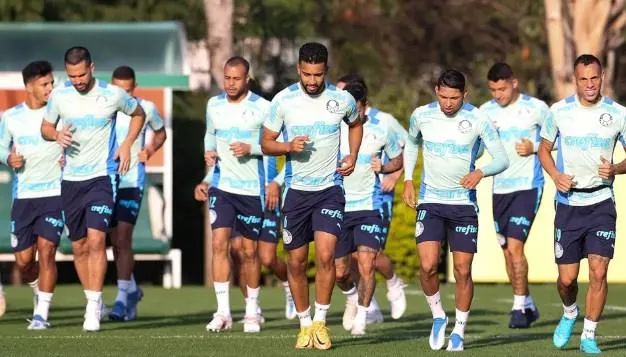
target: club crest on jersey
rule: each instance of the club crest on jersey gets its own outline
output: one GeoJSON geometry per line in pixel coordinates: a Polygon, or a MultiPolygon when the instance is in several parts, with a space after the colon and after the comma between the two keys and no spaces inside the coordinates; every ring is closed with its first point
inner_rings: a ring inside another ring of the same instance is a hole
{"type": "Polygon", "coordinates": [[[613,122],[613,117],[608,113],[602,113],[599,118],[599,122],[602,126],[607,127],[613,122]]]}
{"type": "Polygon", "coordinates": [[[287,229],[283,229],[283,233],[282,236],[284,244],[287,245],[291,243],[293,239],[292,235],[287,229]]]}
{"type": "Polygon", "coordinates": [[[99,95],[96,98],[96,102],[99,106],[103,106],[107,104],[108,100],[106,97],[107,96],[99,95]]]}
{"type": "Polygon", "coordinates": [[[255,112],[249,109],[245,109],[242,114],[242,117],[247,120],[250,120],[254,118],[255,116],[255,112]]]}
{"type": "Polygon", "coordinates": [[[328,112],[335,114],[340,112],[340,107],[339,102],[333,99],[330,99],[326,104],[326,108],[328,112]]]}
{"type": "Polygon", "coordinates": [[[466,119],[462,120],[461,120],[458,125],[458,129],[461,133],[465,134],[470,132],[472,129],[472,123],[468,120],[464,120],[466,119]]]}

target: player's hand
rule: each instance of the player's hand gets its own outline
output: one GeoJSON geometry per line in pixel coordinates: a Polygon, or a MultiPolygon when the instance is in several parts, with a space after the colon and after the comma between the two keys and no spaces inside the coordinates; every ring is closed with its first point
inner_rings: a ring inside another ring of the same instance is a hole
{"type": "Polygon", "coordinates": [[[61,154],[59,158],[58,162],[61,168],[64,168],[66,162],[65,161],[65,155],[63,154],[61,154]]]}
{"type": "Polygon", "coordinates": [[[72,132],[73,127],[70,123],[70,125],[64,126],[62,130],[58,131],[57,132],[56,142],[63,148],[67,148],[71,146],[73,141],[73,137],[72,132]]]}
{"type": "Polygon", "coordinates": [[[405,182],[403,194],[403,200],[407,206],[408,206],[412,208],[416,208],[417,202],[416,203],[415,193],[415,189],[413,185],[413,181],[410,180],[405,182]]]}
{"type": "Polygon", "coordinates": [[[478,184],[484,176],[484,173],[479,169],[478,169],[471,172],[462,178],[459,183],[465,188],[468,189],[475,189],[478,184]]]}
{"type": "Polygon", "coordinates": [[[235,142],[231,144],[230,145],[230,149],[237,158],[245,157],[251,153],[251,145],[246,143],[240,142],[235,142]]]}
{"type": "Polygon", "coordinates": [[[384,176],[382,181],[381,184],[381,188],[383,192],[392,192],[395,188],[398,178],[398,176],[391,175],[387,175],[385,176],[384,176]]]}
{"type": "Polygon", "coordinates": [[[146,147],[145,147],[139,152],[138,157],[139,162],[145,163],[151,158],[154,153],[150,148],[146,147]]]}
{"type": "Polygon", "coordinates": [[[118,174],[123,175],[127,173],[130,167],[130,159],[131,153],[130,144],[123,142],[119,147],[116,153],[115,158],[116,160],[119,159],[119,163],[118,174]]]}
{"type": "Polygon", "coordinates": [[[602,156],[600,156],[601,164],[598,171],[600,178],[604,179],[608,179],[614,176],[615,174],[615,169],[614,165],[605,158],[602,156]]]}
{"type": "Polygon", "coordinates": [[[377,156],[373,157],[371,163],[371,167],[374,172],[378,174],[379,173],[382,171],[382,162],[377,156]]]}
{"type": "Polygon", "coordinates": [[[525,138],[522,138],[520,142],[516,143],[515,147],[516,151],[519,156],[524,157],[528,156],[534,153],[534,147],[533,142],[525,138]]]}
{"type": "Polygon", "coordinates": [[[556,187],[559,192],[565,193],[569,192],[571,188],[575,187],[576,183],[574,180],[574,176],[573,175],[569,175],[562,173],[557,173],[553,178],[556,187]]]}
{"type": "Polygon", "coordinates": [[[340,162],[340,165],[337,170],[342,176],[349,176],[354,170],[355,164],[355,160],[354,156],[349,154],[350,155],[346,155],[340,162]]]}
{"type": "Polygon", "coordinates": [[[214,151],[207,151],[204,156],[205,162],[207,167],[211,167],[215,166],[217,159],[217,153],[214,151]]]}
{"type": "Polygon", "coordinates": [[[266,188],[266,208],[269,210],[275,210],[279,203],[280,191],[280,186],[275,182],[273,181],[267,185],[266,188]]]}
{"type": "Polygon", "coordinates": [[[204,182],[202,182],[196,186],[194,190],[194,198],[198,201],[203,202],[208,200],[208,195],[209,187],[208,183],[204,182]]]}
{"type": "Polygon", "coordinates": [[[309,136],[296,136],[289,144],[289,152],[295,153],[299,153],[304,151],[306,144],[309,140],[309,136]]]}
{"type": "Polygon", "coordinates": [[[24,165],[24,157],[21,155],[17,153],[16,147],[17,146],[13,145],[10,153],[7,159],[7,162],[8,166],[14,169],[19,169],[23,167],[24,165]]]}

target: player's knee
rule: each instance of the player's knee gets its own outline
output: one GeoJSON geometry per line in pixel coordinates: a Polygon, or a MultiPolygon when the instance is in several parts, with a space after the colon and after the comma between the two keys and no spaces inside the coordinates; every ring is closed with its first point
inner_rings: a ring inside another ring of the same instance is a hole
{"type": "Polygon", "coordinates": [[[563,288],[569,289],[577,285],[577,277],[575,276],[570,276],[560,275],[558,279],[558,284],[563,288]]]}
{"type": "Polygon", "coordinates": [[[260,249],[259,254],[260,263],[264,266],[264,267],[269,268],[273,265],[276,259],[276,257],[275,253],[266,251],[261,251],[260,249]]]}
{"type": "Polygon", "coordinates": [[[89,254],[89,247],[87,243],[87,239],[83,237],[83,239],[76,241],[72,243],[72,247],[73,255],[78,258],[83,258],[88,256],[89,254]]]}
{"type": "Polygon", "coordinates": [[[438,268],[436,263],[426,262],[422,262],[420,265],[420,271],[421,275],[427,277],[425,278],[430,278],[437,275],[438,271],[437,268],[438,268]]]}
{"type": "Polygon", "coordinates": [[[38,244],[38,254],[40,263],[47,265],[54,262],[56,251],[56,246],[53,242],[43,241],[40,240],[38,244]]]}
{"type": "Polygon", "coordinates": [[[375,268],[375,259],[365,259],[361,258],[358,265],[359,267],[359,273],[363,276],[369,276],[374,274],[375,268]]]}
{"type": "Polygon", "coordinates": [[[246,246],[242,251],[242,255],[244,260],[249,261],[253,261],[257,259],[257,251],[256,247],[252,246],[246,246]]]}
{"type": "Polygon", "coordinates": [[[25,274],[34,270],[36,264],[34,259],[29,259],[31,260],[25,259],[17,259],[15,263],[19,271],[25,274]]]}
{"type": "MultiPolygon", "coordinates": [[[[213,254],[220,256],[227,256],[228,252],[228,242],[215,239],[213,239],[212,242],[212,248],[213,254]]],[[[243,249],[238,249],[240,250],[236,250],[236,252],[239,256],[241,259],[243,254],[243,249]]]]}
{"type": "Polygon", "coordinates": [[[336,279],[337,283],[341,283],[345,282],[349,279],[350,275],[350,270],[348,265],[342,262],[336,262],[335,267],[335,271],[336,279]]]}
{"type": "Polygon", "coordinates": [[[467,280],[470,278],[471,274],[471,266],[467,264],[454,264],[454,274],[455,278],[457,281],[462,280],[462,281],[467,280]]]}
{"type": "Polygon", "coordinates": [[[607,270],[602,267],[590,267],[589,274],[590,284],[592,284],[601,283],[605,281],[607,277],[607,270]]]}

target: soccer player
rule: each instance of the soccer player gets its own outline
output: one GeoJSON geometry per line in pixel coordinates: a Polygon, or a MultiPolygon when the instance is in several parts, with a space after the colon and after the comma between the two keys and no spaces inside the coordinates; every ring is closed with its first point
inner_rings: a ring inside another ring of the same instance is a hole
{"type": "Polygon", "coordinates": [[[49,327],[48,314],[56,283],[57,271],[55,259],[56,248],[60,240],[64,225],[61,208],[61,166],[59,161],[62,151],[58,144],[44,141],[41,137],[40,131],[46,104],[53,88],[54,81],[51,64],[46,61],[34,61],[25,66],[21,73],[26,89],[26,101],[4,112],[0,121],[0,161],[16,171],[13,183],[13,199],[11,215],[11,245],[15,254],[16,264],[23,277],[34,290],[35,298],[35,308],[28,330],[42,330],[49,327]]]}
{"type": "Polygon", "coordinates": [[[335,248],[341,233],[345,200],[342,188],[342,176],[349,176],[354,169],[362,135],[362,129],[354,99],[350,94],[324,82],[327,71],[328,51],[321,43],[309,42],[300,47],[298,65],[299,81],[278,93],[272,100],[269,114],[264,123],[262,149],[265,154],[275,156],[286,155],[285,191],[283,209],[283,242],[288,254],[288,275],[290,287],[300,322],[300,329],[295,347],[299,349],[305,348],[330,349],[331,342],[326,322],[326,315],[330,305],[332,291],[335,281],[335,248]],[[309,302],[309,294],[306,272],[308,257],[308,244],[311,240],[315,242],[316,264],[315,314],[312,322],[309,302]],[[349,124],[349,154],[339,161],[340,127],[342,120],[349,124]],[[284,142],[275,141],[282,130],[284,142]]]}
{"type": "MultiPolygon", "coordinates": [[[[114,303],[109,313],[109,319],[116,321],[135,320],[138,301],[143,297],[143,291],[137,287],[133,274],[134,260],[132,249],[132,235],[138,216],[143,196],[145,173],[145,165],[152,155],[161,148],[166,139],[166,133],[163,121],[154,103],[147,100],[135,97],[143,109],[146,115],[145,123],[138,139],[133,142],[131,149],[130,166],[128,172],[120,177],[119,187],[114,215],[113,224],[110,235],[116,264],[118,280],[117,279],[118,291],[114,303]],[[148,127],[155,133],[150,143],[145,144],[146,132],[148,127]]],[[[127,66],[120,66],[114,70],[111,83],[122,89],[129,95],[134,97],[134,91],[137,84],[134,70],[127,66]]],[[[127,135],[130,127],[131,117],[119,111],[116,118],[116,134],[117,142],[120,147],[127,135]]]]}
{"type": "Polygon", "coordinates": [[[542,165],[554,182],[557,189],[556,197],[555,234],[554,252],[559,274],[557,286],[563,305],[564,312],[553,336],[553,343],[556,348],[564,348],[571,336],[579,311],[576,301],[578,290],[577,280],[581,259],[588,258],[590,280],[586,296],[584,325],[580,343],[580,350],[587,353],[600,353],[595,337],[595,331],[607,298],[607,274],[609,263],[614,253],[616,222],[616,212],[612,186],[614,175],[626,172],[626,160],[616,165],[612,165],[612,156],[618,136],[625,134],[626,126],[625,116],[626,109],[609,98],[600,95],[604,73],[600,62],[594,55],[584,54],[575,59],[574,66],[576,94],[559,101],[551,107],[552,114],[541,129],[541,142],[538,153],[542,165]],[[557,162],[552,158],[551,151],[557,141],[557,162]]]}
{"type": "MultiPolygon", "coordinates": [[[[382,205],[380,209],[383,221],[383,238],[382,247],[376,258],[376,270],[385,278],[388,291],[387,298],[390,304],[392,319],[400,319],[406,310],[406,297],[404,292],[405,284],[395,273],[391,260],[384,252],[392,217],[393,207],[393,199],[395,192],[395,185],[402,172],[402,168],[396,172],[385,174],[380,173],[380,188],[382,192],[382,205]]],[[[366,104],[365,115],[379,120],[388,121],[396,133],[399,146],[403,148],[408,133],[392,115],[370,106],[369,100],[366,104]]],[[[347,299],[343,319],[343,327],[347,330],[351,330],[353,321],[357,312],[357,297],[356,286],[351,284],[349,290],[343,291],[347,299]]],[[[383,316],[375,297],[372,298],[367,318],[368,323],[383,322],[383,316]]],[[[347,83],[358,82],[367,89],[364,79],[360,75],[350,74],[342,77],[338,80],[337,87],[343,89],[347,83]]],[[[385,165],[390,160],[383,150],[380,159],[376,157],[372,159],[385,165]]]]}
{"type": "Polygon", "coordinates": [[[62,207],[72,246],[76,271],[83,286],[87,302],[83,329],[87,331],[99,331],[102,300],[102,289],[107,266],[105,242],[113,216],[118,184],[117,174],[125,174],[129,169],[131,158],[131,147],[144,126],[145,114],[137,100],[118,87],[93,77],[94,64],[86,47],[72,47],[66,51],[64,58],[65,67],[69,80],[53,90],[48,102],[41,127],[41,132],[44,139],[58,142],[65,150],[65,163],[61,188],[62,207]],[[115,123],[118,110],[132,117],[126,138],[119,146],[116,139],[115,123]],[[59,121],[64,125],[58,132],[56,126],[59,121]]]}
{"type": "Polygon", "coordinates": [[[509,65],[505,63],[496,63],[489,70],[487,76],[489,89],[493,99],[479,107],[492,121],[496,127],[509,159],[510,167],[493,178],[493,217],[497,236],[505,257],[506,268],[514,295],[509,328],[527,328],[539,318],[539,313],[531,297],[528,286],[528,265],[524,250],[524,245],[530,231],[541,200],[544,182],[543,171],[536,153],[539,145],[539,133],[544,122],[551,114],[548,107],[543,101],[521,93],[518,81],[509,65]]]}
{"type": "Polygon", "coordinates": [[[455,70],[446,70],[440,75],[435,88],[437,101],[417,108],[410,117],[409,134],[404,153],[405,183],[403,198],[407,205],[417,209],[416,238],[418,255],[420,260],[420,282],[433,316],[433,324],[429,340],[431,349],[440,350],[445,342],[445,331],[448,320],[441,304],[437,271],[441,243],[447,238],[453,257],[455,285],[456,322],[448,343],[447,351],[459,351],[464,349],[464,333],[473,296],[473,286],[471,271],[473,256],[477,249],[478,224],[476,200],[476,187],[482,178],[500,173],[508,167],[508,158],[492,122],[474,106],[463,102],[466,94],[464,75],[455,70]],[[424,162],[418,206],[412,179],[417,159],[419,141],[423,142],[423,158],[424,162]],[[475,167],[476,155],[482,141],[493,158],[490,163],[480,168],[475,167]]]}
{"type": "Polygon", "coordinates": [[[230,268],[228,244],[233,229],[243,235],[243,257],[242,268],[245,272],[247,288],[246,310],[244,320],[244,332],[256,333],[260,331],[260,318],[257,311],[258,307],[260,271],[258,260],[258,241],[262,226],[265,191],[265,173],[259,139],[261,126],[269,106],[269,102],[248,90],[249,62],[241,57],[232,57],[226,62],[224,72],[224,84],[225,92],[209,99],[206,112],[205,152],[207,157],[212,157],[210,164],[215,165],[209,196],[209,216],[212,229],[213,278],[218,307],[212,319],[206,326],[207,331],[219,331],[232,328],[232,321],[229,298],[229,282],[230,268]]]}
{"type": "MultiPolygon", "coordinates": [[[[348,91],[356,100],[359,113],[363,123],[363,137],[357,158],[354,172],[344,179],[344,184],[346,203],[342,232],[343,236],[337,245],[336,260],[344,256],[349,260],[351,251],[355,248],[360,277],[358,283],[358,299],[357,312],[351,330],[352,335],[365,335],[367,312],[374,293],[376,283],[375,278],[376,259],[384,241],[382,218],[380,212],[382,205],[382,193],[380,189],[380,182],[379,173],[389,173],[387,168],[393,166],[399,169],[403,166],[393,161],[402,161],[402,150],[399,144],[398,136],[388,117],[366,117],[365,112],[367,105],[367,88],[359,82],[351,82],[345,86],[344,90],[348,91]],[[383,151],[391,160],[389,164],[382,165],[379,158],[383,151]]],[[[341,156],[349,154],[349,140],[347,126],[343,124],[346,128],[342,130],[341,145],[341,156]]]]}

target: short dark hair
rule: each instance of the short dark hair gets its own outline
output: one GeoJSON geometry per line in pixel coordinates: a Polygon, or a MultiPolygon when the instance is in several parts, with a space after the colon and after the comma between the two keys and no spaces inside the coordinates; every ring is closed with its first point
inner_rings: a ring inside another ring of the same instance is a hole
{"type": "Polygon", "coordinates": [[[136,79],[135,73],[134,69],[129,66],[124,65],[118,67],[113,71],[113,75],[111,76],[115,79],[126,80],[131,80],[131,78],[134,82],[136,79]]]}
{"type": "Polygon", "coordinates": [[[31,81],[47,75],[52,73],[53,69],[51,63],[47,61],[42,60],[38,61],[34,61],[29,63],[24,67],[22,71],[22,75],[23,81],[25,85],[31,81]]]}
{"type": "Polygon", "coordinates": [[[595,56],[591,54],[582,54],[575,59],[574,64],[574,68],[576,68],[579,64],[583,64],[585,66],[596,63],[602,71],[602,65],[599,59],[595,56]]]}
{"type": "Polygon", "coordinates": [[[316,64],[322,63],[327,65],[328,59],[328,50],[323,44],[315,42],[309,42],[301,46],[299,50],[299,62],[303,62],[307,63],[316,64]]]}
{"type": "Polygon", "coordinates": [[[499,62],[494,64],[489,70],[487,76],[488,81],[496,82],[500,80],[508,80],[514,77],[513,70],[509,64],[503,62],[499,62]]]}
{"type": "Polygon", "coordinates": [[[362,85],[367,91],[367,86],[364,79],[361,75],[357,74],[348,74],[339,78],[337,82],[342,82],[347,84],[354,83],[358,83],[362,85]]]}
{"type": "Polygon", "coordinates": [[[436,85],[439,89],[441,86],[450,88],[457,89],[463,92],[465,91],[465,79],[464,75],[460,72],[456,70],[452,69],[448,69],[443,72],[438,79],[436,85]]]}
{"type": "Polygon", "coordinates": [[[64,61],[65,64],[76,65],[84,61],[87,62],[88,65],[92,63],[91,55],[88,49],[84,47],[80,46],[75,46],[70,48],[65,52],[64,61]]]}
{"type": "Polygon", "coordinates": [[[344,90],[351,94],[355,100],[355,101],[359,102],[364,103],[367,101],[367,88],[360,83],[356,81],[352,82],[349,82],[344,88],[344,90]]]}
{"type": "Polygon", "coordinates": [[[231,66],[231,67],[240,65],[244,67],[245,69],[245,74],[249,73],[250,65],[249,61],[248,61],[244,58],[240,56],[235,56],[230,58],[226,61],[225,66],[231,66]]]}

